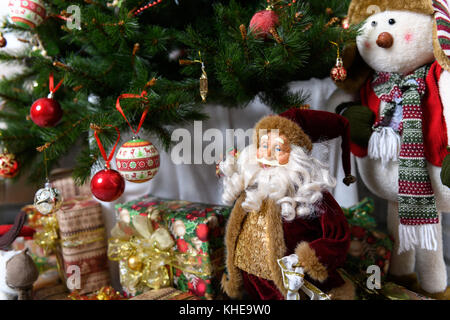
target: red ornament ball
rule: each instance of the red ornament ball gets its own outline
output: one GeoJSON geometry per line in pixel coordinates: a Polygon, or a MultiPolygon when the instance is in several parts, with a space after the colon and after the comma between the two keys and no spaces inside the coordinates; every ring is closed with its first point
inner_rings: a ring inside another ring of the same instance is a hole
{"type": "Polygon", "coordinates": [[[341,58],[338,58],[336,63],[335,67],[333,67],[330,73],[330,78],[331,76],[332,80],[336,82],[343,81],[347,78],[347,72],[343,65],[343,62],[341,58]]]}
{"type": "Polygon", "coordinates": [[[4,153],[0,154],[0,177],[3,178],[12,178],[16,176],[19,171],[19,165],[13,154],[7,153],[4,153]]]}
{"type": "Polygon", "coordinates": [[[207,224],[199,224],[196,229],[196,234],[199,239],[203,242],[204,242],[208,241],[209,237],[209,228],[207,224]]]}
{"type": "Polygon", "coordinates": [[[266,38],[270,33],[270,29],[278,26],[279,22],[279,18],[277,14],[272,10],[263,10],[256,13],[252,18],[250,22],[250,29],[252,29],[256,36],[266,38]]]}
{"type": "Polygon", "coordinates": [[[331,70],[331,74],[330,75],[333,81],[337,82],[338,81],[343,81],[346,79],[347,75],[345,68],[341,67],[335,67],[331,70]]]}
{"type": "Polygon", "coordinates": [[[96,198],[102,201],[110,202],[115,200],[119,198],[123,194],[125,187],[125,182],[123,178],[120,173],[114,170],[110,169],[106,169],[96,173],[92,179],[90,185],[91,191],[96,198]]]}
{"type": "Polygon", "coordinates": [[[195,289],[191,291],[197,296],[202,297],[204,296],[206,292],[207,286],[206,282],[204,280],[200,278],[198,278],[196,284],[195,289]]]}
{"type": "Polygon", "coordinates": [[[51,98],[41,98],[34,102],[31,108],[30,113],[31,118],[34,123],[40,127],[52,127],[56,125],[62,118],[63,112],[59,103],[55,100],[51,98]]]}
{"type": "Polygon", "coordinates": [[[182,253],[184,253],[188,251],[188,247],[187,242],[183,239],[180,238],[176,240],[178,250],[182,253]]]}

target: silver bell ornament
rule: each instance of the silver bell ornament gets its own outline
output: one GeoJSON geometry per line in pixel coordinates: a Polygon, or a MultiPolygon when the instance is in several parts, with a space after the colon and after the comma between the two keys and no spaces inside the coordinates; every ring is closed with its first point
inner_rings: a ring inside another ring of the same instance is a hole
{"type": "Polygon", "coordinates": [[[46,215],[54,212],[58,210],[61,206],[63,202],[63,197],[58,189],[52,187],[51,183],[48,180],[45,184],[44,188],[39,189],[35,194],[34,203],[35,208],[42,214],[46,215]]]}

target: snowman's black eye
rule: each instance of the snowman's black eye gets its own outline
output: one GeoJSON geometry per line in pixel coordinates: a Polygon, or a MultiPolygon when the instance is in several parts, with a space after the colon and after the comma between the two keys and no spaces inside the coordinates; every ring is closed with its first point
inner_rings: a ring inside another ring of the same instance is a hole
{"type": "Polygon", "coordinates": [[[388,19],[390,20],[388,21],[390,25],[392,25],[396,23],[396,21],[395,20],[391,18],[392,19],[388,19]]]}
{"type": "Polygon", "coordinates": [[[377,22],[376,21],[372,21],[371,23],[372,27],[373,27],[377,26],[377,22]]]}

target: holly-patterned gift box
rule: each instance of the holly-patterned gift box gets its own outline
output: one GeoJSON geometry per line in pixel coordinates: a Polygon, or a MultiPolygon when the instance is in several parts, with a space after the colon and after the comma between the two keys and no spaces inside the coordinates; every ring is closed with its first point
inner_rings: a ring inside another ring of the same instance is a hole
{"type": "Polygon", "coordinates": [[[147,215],[155,229],[161,226],[169,230],[175,241],[174,251],[175,261],[173,265],[173,274],[174,286],[183,292],[189,292],[206,299],[213,299],[218,292],[221,275],[224,269],[224,238],[226,222],[231,212],[231,207],[194,203],[186,201],[162,199],[150,195],[130,202],[116,205],[117,219],[130,224],[134,215],[147,215]]]}

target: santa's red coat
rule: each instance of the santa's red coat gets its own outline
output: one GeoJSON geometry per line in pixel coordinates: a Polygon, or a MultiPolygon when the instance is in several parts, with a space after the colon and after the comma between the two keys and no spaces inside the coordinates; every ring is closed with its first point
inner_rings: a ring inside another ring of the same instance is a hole
{"type": "MultiPolygon", "coordinates": [[[[328,291],[333,288],[339,287],[343,285],[344,281],[336,269],[344,265],[350,243],[350,230],[346,219],[340,206],[329,192],[325,191],[321,202],[317,205],[313,214],[305,218],[297,218],[290,222],[283,220],[284,239],[287,251],[285,255],[293,254],[298,244],[305,241],[309,243],[309,245],[315,252],[320,263],[325,266],[328,272],[328,278],[323,282],[315,281],[306,274],[306,279],[323,291],[328,291]]],[[[284,298],[273,282],[242,271],[244,283],[248,293],[255,299],[282,299],[284,298]]]]}

